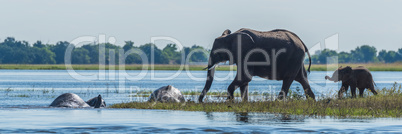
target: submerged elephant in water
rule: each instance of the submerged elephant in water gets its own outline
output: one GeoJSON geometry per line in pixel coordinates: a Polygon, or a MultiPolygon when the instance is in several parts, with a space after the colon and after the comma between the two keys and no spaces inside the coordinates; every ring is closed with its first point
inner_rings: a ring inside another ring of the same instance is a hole
{"type": "Polygon", "coordinates": [[[174,86],[169,85],[168,86],[164,86],[156,90],[150,95],[149,100],[150,101],[168,102],[185,102],[185,98],[184,97],[178,89],[173,87],[174,86]]]}
{"type": "Polygon", "coordinates": [[[106,103],[105,102],[102,98],[101,95],[98,95],[98,96],[91,99],[86,102],[81,98],[77,95],[73,93],[64,93],[56,98],[50,105],[52,107],[93,107],[95,108],[106,107],[106,103]]]}
{"type": "Polygon", "coordinates": [[[343,92],[347,91],[350,86],[351,90],[352,96],[354,99],[356,96],[356,88],[360,89],[359,90],[359,96],[363,98],[363,93],[366,88],[370,90],[374,95],[378,95],[374,87],[374,82],[371,74],[369,70],[366,68],[362,66],[357,67],[352,69],[350,66],[348,66],[344,68],[340,67],[333,73],[332,77],[326,76],[324,78],[335,82],[342,81],[342,86],[338,93],[338,97],[341,98],[343,94],[343,92]]]}

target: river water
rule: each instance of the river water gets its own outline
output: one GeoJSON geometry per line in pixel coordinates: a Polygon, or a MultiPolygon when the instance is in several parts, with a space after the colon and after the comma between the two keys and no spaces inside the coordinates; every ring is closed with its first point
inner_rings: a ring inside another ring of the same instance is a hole
{"type": "MultiPolygon", "coordinates": [[[[0,70],[0,133],[19,133],[34,132],[38,133],[65,132],[110,132],[114,133],[121,132],[141,133],[154,132],[170,133],[175,132],[213,132],[236,132],[285,133],[294,132],[298,133],[313,132],[358,133],[362,132],[369,133],[374,132],[397,133],[402,131],[402,120],[398,118],[361,118],[345,119],[333,117],[312,117],[262,113],[204,112],[193,112],[162,110],[116,109],[109,108],[97,109],[91,109],[49,108],[48,106],[58,95],[68,92],[75,93],[87,100],[101,94],[108,105],[122,102],[137,101],[144,101],[147,97],[133,97],[137,92],[145,90],[154,90],[162,86],[171,85],[183,91],[193,91],[200,92],[205,84],[206,71],[185,71],[181,72],[171,71],[127,71],[123,72],[113,71],[81,70],[74,73],[63,70],[0,70]]],[[[309,82],[316,96],[327,96],[337,92],[339,88],[339,83],[325,81],[324,76],[333,72],[313,71],[309,74],[309,82]]],[[[265,80],[255,76],[249,87],[250,92],[278,94],[281,87],[281,81],[265,80]]],[[[402,83],[402,72],[372,72],[378,90],[385,87],[389,88],[393,87],[395,82],[402,83]]],[[[235,72],[225,71],[217,71],[215,80],[210,91],[217,92],[224,92],[234,76],[235,72]]],[[[302,87],[295,81],[291,87],[292,92],[302,87]]],[[[197,99],[192,96],[187,96],[188,99],[197,99]]]]}

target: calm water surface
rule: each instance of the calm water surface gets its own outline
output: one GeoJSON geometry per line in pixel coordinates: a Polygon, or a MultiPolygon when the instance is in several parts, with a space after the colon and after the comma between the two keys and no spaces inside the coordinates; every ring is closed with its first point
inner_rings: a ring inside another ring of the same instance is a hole
{"type": "MultiPolygon", "coordinates": [[[[145,90],[153,90],[169,84],[183,91],[201,91],[205,83],[206,71],[181,72],[177,77],[166,79],[170,76],[174,75],[177,71],[156,71],[152,74],[150,70],[145,76],[135,76],[141,71],[126,71],[134,77],[127,79],[119,80],[118,71],[110,74],[107,70],[104,79],[90,80],[89,78],[76,79],[64,70],[0,70],[0,133],[17,133],[34,132],[38,133],[65,132],[75,132],[79,133],[86,132],[129,132],[133,133],[140,132],[179,132],[235,132],[286,133],[293,132],[302,133],[306,132],[365,133],[397,133],[402,131],[402,120],[393,118],[367,118],[345,119],[339,118],[294,116],[265,113],[250,113],[214,112],[210,113],[161,110],[115,109],[106,108],[102,109],[84,109],[52,108],[46,107],[59,95],[66,92],[76,93],[85,100],[94,97],[99,94],[103,96],[108,105],[122,102],[141,101],[141,99],[131,97],[136,91],[145,90]]],[[[326,81],[322,78],[328,73],[313,71],[309,76],[309,81],[316,96],[322,96],[337,92],[340,84],[326,81]]],[[[391,88],[395,82],[402,83],[402,72],[372,72],[378,89],[386,87],[391,88]]],[[[281,87],[281,81],[270,81],[255,77],[250,84],[250,92],[266,92],[277,94],[281,87]]],[[[230,71],[217,71],[217,77],[212,86],[211,91],[225,91],[234,76],[230,71]]],[[[99,73],[96,71],[86,71],[76,71],[80,74],[88,76],[99,73]]],[[[294,82],[291,88],[294,92],[297,87],[301,88],[300,84],[294,82]]],[[[193,99],[190,95],[186,97],[193,99]]]]}

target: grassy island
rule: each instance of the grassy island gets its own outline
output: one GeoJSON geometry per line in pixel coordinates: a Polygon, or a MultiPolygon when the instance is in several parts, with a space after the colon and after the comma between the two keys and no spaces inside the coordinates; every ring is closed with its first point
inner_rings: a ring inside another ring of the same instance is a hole
{"type": "Polygon", "coordinates": [[[144,102],[130,102],[111,105],[110,108],[124,108],[147,109],[175,110],[190,111],[220,112],[264,112],[284,114],[304,115],[315,116],[323,116],[360,117],[402,117],[402,95],[401,86],[388,89],[383,89],[379,91],[379,95],[353,99],[349,98],[340,99],[332,98],[326,98],[315,101],[310,99],[296,99],[290,98],[285,101],[261,101],[239,102],[214,102],[198,103],[191,101],[184,103],[166,103],[144,102]]]}

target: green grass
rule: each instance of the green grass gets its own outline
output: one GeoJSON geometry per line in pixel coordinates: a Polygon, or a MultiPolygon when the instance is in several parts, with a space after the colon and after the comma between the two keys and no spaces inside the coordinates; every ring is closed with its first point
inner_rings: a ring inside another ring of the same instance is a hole
{"type": "MultiPolygon", "coordinates": [[[[314,64],[310,67],[312,71],[325,71],[327,70],[332,71],[338,68],[338,66],[350,66],[354,67],[359,66],[363,66],[367,67],[370,71],[402,71],[402,63],[382,64],[378,63],[376,64],[341,64],[337,65],[329,64],[330,65],[322,64],[314,64]]],[[[67,67],[63,64],[0,64],[0,69],[16,69],[39,70],[61,70],[72,69],[67,67]]],[[[81,65],[72,65],[72,68],[76,70],[99,70],[99,64],[83,64],[81,65]]],[[[181,65],[164,65],[158,64],[154,66],[154,70],[179,70],[181,65]]],[[[143,65],[137,64],[130,64],[125,66],[125,68],[119,68],[118,64],[113,68],[116,70],[122,69],[129,70],[143,70],[143,65]]],[[[184,67],[183,70],[203,70],[205,67],[205,65],[189,65],[188,67],[184,67]]],[[[232,67],[236,71],[236,66],[222,65],[217,68],[217,70],[226,71],[232,70],[229,68],[232,67]]],[[[151,70],[151,65],[144,65],[145,69],[151,70]]],[[[105,65],[105,70],[109,70],[109,65],[105,65]]]]}
{"type": "Polygon", "coordinates": [[[124,108],[147,109],[177,110],[188,111],[222,112],[264,112],[286,114],[302,115],[323,116],[362,117],[402,117],[402,97],[401,86],[395,86],[392,88],[379,90],[379,95],[353,99],[349,98],[343,99],[325,98],[317,101],[304,99],[293,99],[291,98],[285,101],[260,101],[240,102],[236,101],[232,102],[215,102],[197,103],[192,101],[185,103],[166,103],[144,102],[132,102],[115,104],[110,106],[110,108],[124,108]]]}

